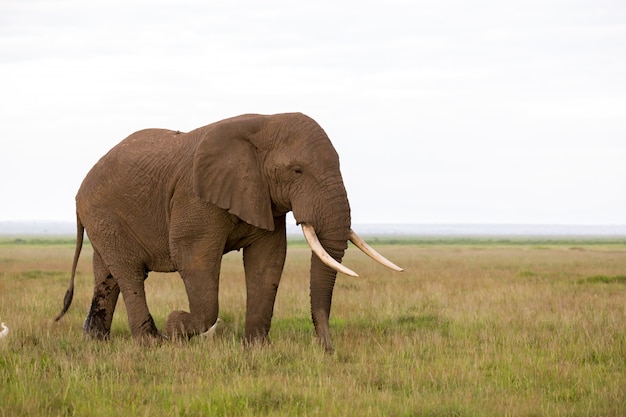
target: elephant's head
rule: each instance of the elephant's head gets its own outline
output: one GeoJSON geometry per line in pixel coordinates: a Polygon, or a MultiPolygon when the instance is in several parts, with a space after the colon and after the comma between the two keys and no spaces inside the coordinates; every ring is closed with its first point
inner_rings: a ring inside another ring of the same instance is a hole
{"type": "MultiPolygon", "coordinates": [[[[298,224],[302,225],[307,240],[314,251],[311,262],[310,281],[312,316],[319,340],[326,349],[332,350],[328,323],[333,289],[337,271],[356,276],[354,272],[340,264],[349,239],[373,257],[379,256],[352,232],[349,203],[340,170],[339,158],[326,133],[314,120],[302,114],[295,113],[269,116],[247,115],[237,117],[191,132],[202,136],[195,154],[193,170],[194,191],[202,199],[225,209],[250,224],[270,231],[274,230],[274,219],[292,210],[298,224]]],[[[379,261],[398,270],[402,270],[380,256],[379,261]]]]}

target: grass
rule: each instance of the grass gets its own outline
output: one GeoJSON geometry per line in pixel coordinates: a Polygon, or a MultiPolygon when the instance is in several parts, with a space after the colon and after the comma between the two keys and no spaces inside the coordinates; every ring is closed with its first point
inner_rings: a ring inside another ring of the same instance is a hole
{"type": "MultiPolygon", "coordinates": [[[[223,261],[220,295],[221,315],[228,325],[221,336],[211,341],[203,339],[145,347],[131,340],[121,299],[113,324],[112,339],[105,344],[84,338],[81,328],[92,294],[91,247],[85,246],[79,266],[74,304],[60,323],[51,321],[61,308],[74,248],[66,242],[0,242],[0,319],[12,328],[8,337],[0,341],[0,416],[80,416],[139,415],[162,416],[352,415],[425,416],[621,416],[626,408],[626,241],[521,241],[469,240],[386,242],[381,239],[374,246],[407,270],[401,274],[388,272],[351,247],[344,263],[361,274],[361,278],[337,277],[331,323],[336,353],[328,356],[316,345],[309,311],[308,286],[309,250],[298,243],[291,245],[276,305],[271,334],[273,345],[246,350],[240,346],[246,305],[240,253],[228,254],[223,261]]],[[[149,305],[159,328],[172,309],[187,308],[185,291],[177,274],[152,274],[146,282],[149,305]]]]}

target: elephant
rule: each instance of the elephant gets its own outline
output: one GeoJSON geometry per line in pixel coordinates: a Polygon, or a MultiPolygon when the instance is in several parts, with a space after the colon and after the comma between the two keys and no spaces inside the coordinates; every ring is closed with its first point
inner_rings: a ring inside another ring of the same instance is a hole
{"type": "Polygon", "coordinates": [[[69,285],[58,320],[67,312],[73,298],[76,269],[86,231],[93,250],[94,295],[82,329],[96,339],[109,339],[113,315],[120,292],[124,301],[133,338],[142,340],[188,338],[206,332],[218,319],[218,297],[220,266],[223,253],[242,249],[247,294],[244,339],[244,345],[268,342],[275,300],[286,257],[286,213],[291,211],[312,249],[310,273],[311,316],[319,343],[328,351],[332,351],[329,321],[333,290],[337,272],[358,276],[341,262],[349,240],[374,259],[397,271],[403,270],[383,257],[365,243],[351,228],[350,207],[340,170],[339,158],[325,131],[311,118],[299,112],[271,115],[247,114],[225,119],[185,133],[166,129],[146,129],[131,134],[100,159],[85,177],[76,196],[77,240],[69,285]],[[164,334],[158,330],[147,306],[144,283],[149,271],[180,272],[188,298],[189,311],[172,311],[167,318],[164,334]]]}

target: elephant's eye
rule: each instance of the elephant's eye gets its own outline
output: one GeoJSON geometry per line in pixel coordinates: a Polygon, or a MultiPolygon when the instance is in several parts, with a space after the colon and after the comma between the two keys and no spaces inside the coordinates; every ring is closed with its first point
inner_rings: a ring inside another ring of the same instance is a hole
{"type": "Polygon", "coordinates": [[[295,165],[297,166],[292,167],[293,172],[298,176],[302,175],[303,171],[301,167],[299,165],[295,165]]]}

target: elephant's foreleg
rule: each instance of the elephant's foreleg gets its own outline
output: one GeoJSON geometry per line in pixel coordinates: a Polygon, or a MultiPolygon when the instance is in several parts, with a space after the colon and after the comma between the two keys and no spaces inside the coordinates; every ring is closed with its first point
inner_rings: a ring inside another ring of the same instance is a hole
{"type": "Polygon", "coordinates": [[[246,279],[247,297],[247,303],[245,327],[245,344],[270,341],[268,337],[273,314],[274,304],[285,261],[286,251],[286,238],[284,230],[284,218],[282,224],[277,224],[274,232],[244,249],[244,263],[246,279]]]}
{"type": "Polygon", "coordinates": [[[93,259],[93,263],[94,279],[95,283],[94,288],[94,293],[90,309],[85,320],[83,327],[85,332],[94,338],[105,339],[109,337],[113,317],[120,291],[120,289],[117,282],[106,267],[99,253],[94,250],[93,259]]]}
{"type": "Polygon", "coordinates": [[[189,265],[180,272],[184,282],[189,302],[189,312],[183,311],[173,311],[168,317],[166,327],[167,335],[174,338],[186,338],[206,332],[217,320],[219,308],[218,297],[220,265],[221,267],[221,251],[210,260],[206,257],[201,260],[189,265]]]}

